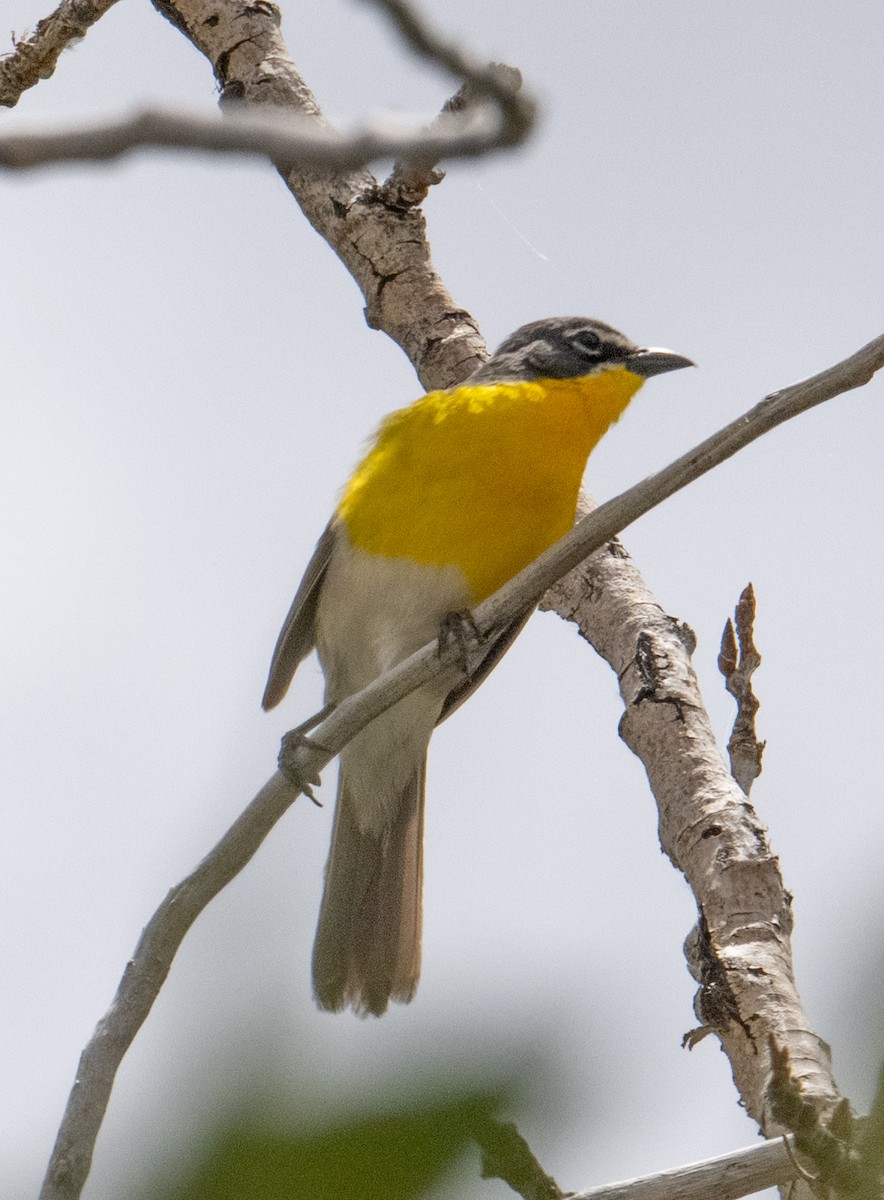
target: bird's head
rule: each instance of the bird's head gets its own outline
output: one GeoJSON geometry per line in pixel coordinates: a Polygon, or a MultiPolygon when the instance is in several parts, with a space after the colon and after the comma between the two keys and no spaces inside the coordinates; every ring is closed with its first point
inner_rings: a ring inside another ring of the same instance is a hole
{"type": "Polygon", "coordinates": [[[601,321],[578,317],[552,317],[526,324],[504,340],[492,356],[470,378],[469,383],[513,380],[566,379],[592,375],[608,369],[623,368],[642,378],[693,365],[692,360],[668,350],[639,347],[624,335],[601,321]]]}

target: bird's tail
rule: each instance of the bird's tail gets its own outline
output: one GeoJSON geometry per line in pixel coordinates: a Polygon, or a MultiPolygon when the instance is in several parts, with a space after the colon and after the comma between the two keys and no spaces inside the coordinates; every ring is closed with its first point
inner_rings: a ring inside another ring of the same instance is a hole
{"type": "Polygon", "coordinates": [[[421,950],[423,854],[423,830],[425,759],[405,784],[393,823],[378,835],[360,830],[356,820],[343,763],[341,767],[331,849],[326,870],[325,885],[313,955],[313,986],[318,1005],[325,1010],[339,1010],[349,1005],[360,1014],[383,1015],[390,1000],[406,1003],[414,996],[420,972],[421,950]]]}

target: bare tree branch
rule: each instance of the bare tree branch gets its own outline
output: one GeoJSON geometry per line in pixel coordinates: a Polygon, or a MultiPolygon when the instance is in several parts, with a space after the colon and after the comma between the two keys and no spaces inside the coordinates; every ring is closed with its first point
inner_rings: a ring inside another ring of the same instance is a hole
{"type": "Polygon", "coordinates": [[[770,1187],[786,1185],[798,1177],[799,1170],[790,1151],[794,1139],[781,1137],[721,1156],[627,1181],[596,1187],[568,1195],[568,1200],[712,1200],[735,1200],[770,1187]]]}
{"type": "Polygon", "coordinates": [[[39,21],[34,33],[13,41],[14,49],[12,53],[0,57],[0,106],[12,107],[16,105],[22,93],[53,74],[60,54],[73,42],[83,37],[91,26],[112,7],[116,0],[62,0],[57,9],[47,17],[39,21]]]}
{"type": "MultiPolygon", "coordinates": [[[[402,0],[375,0],[392,15],[403,36],[425,57],[437,62],[466,80],[430,128],[404,133],[391,130],[380,123],[346,134],[333,130],[314,113],[294,114],[282,111],[257,113],[233,102],[226,105],[226,122],[191,114],[150,109],[90,127],[58,131],[22,133],[0,136],[0,167],[17,170],[73,161],[101,161],[116,158],[138,148],[172,148],[220,153],[247,153],[265,156],[289,170],[296,168],[340,172],[357,170],[380,158],[397,158],[398,173],[383,188],[384,201],[392,204],[394,191],[401,207],[404,194],[411,194],[410,205],[419,202],[415,194],[435,180],[433,169],[440,159],[471,158],[520,144],[529,134],[534,122],[534,102],[521,91],[521,73],[502,64],[480,65],[433,33],[402,0]]],[[[226,100],[234,98],[228,87],[226,100]]]]}
{"type": "Polygon", "coordinates": [[[314,120],[272,113],[256,114],[230,107],[224,120],[188,113],[149,109],[87,128],[0,136],[0,166],[17,170],[72,161],[101,161],[119,157],[137,148],[171,148],[222,153],[247,153],[315,169],[352,170],[378,159],[396,156],[467,157],[483,154],[500,145],[489,114],[474,114],[470,121],[440,120],[433,131],[415,135],[398,134],[378,124],[348,136],[318,126],[314,120]]]}
{"type": "Polygon", "coordinates": [[[262,155],[277,163],[295,164],[304,169],[344,171],[357,169],[383,157],[436,162],[443,158],[473,158],[511,144],[505,140],[498,113],[486,104],[482,109],[470,108],[458,116],[443,113],[429,130],[408,134],[396,133],[379,123],[348,135],[318,126],[313,119],[274,112],[257,114],[230,105],[224,119],[147,108],[130,116],[86,128],[0,135],[0,167],[19,170],[66,162],[110,160],[140,148],[171,148],[219,153],[244,153],[262,155]]]}
{"type": "MultiPolygon", "coordinates": [[[[645,765],[658,808],[660,841],[669,858],[684,874],[696,897],[701,921],[686,945],[691,969],[702,986],[694,1005],[704,1028],[720,1037],[745,1107],[768,1137],[782,1131],[772,1115],[767,1088],[770,1072],[769,1037],[789,1050],[790,1060],[802,1080],[802,1092],[824,1116],[836,1108],[840,1097],[832,1075],[828,1046],[813,1031],[797,993],[791,955],[791,901],[761,822],[731,775],[718,748],[690,660],[693,638],[661,609],[618,542],[610,544],[551,589],[542,603],[573,622],[616,672],[626,708],[620,734],[645,765]]],[[[786,417],[833,394],[866,382],[883,362],[884,337],[880,337],[834,368],[776,393],[692,452],[644,483],[654,491],[675,486],[680,470],[693,471],[710,456],[722,462],[752,426],[772,428],[786,417]]],[[[565,558],[562,542],[552,553],[565,558]]],[[[576,538],[585,521],[568,537],[576,538]]]]}
{"type": "MultiPolygon", "coordinates": [[[[351,738],[382,712],[433,677],[458,671],[463,647],[431,644],[336,708],[310,736],[284,740],[280,769],[193,873],[172,890],[145,929],[112,1004],[83,1053],[41,1193],[41,1200],[76,1200],[82,1190],[116,1070],[157,996],[179,945],[201,910],[250,859],[277,820],[351,738]]],[[[779,1044],[789,1047],[793,1058],[804,1048],[803,1065],[817,1069],[811,1050],[817,1048],[794,990],[781,878],[747,802],[733,802],[734,782],[721,761],[701,705],[689,662],[682,668],[686,694],[677,702],[695,718],[687,738],[703,738],[699,748],[679,746],[680,755],[670,769],[680,782],[673,784],[655,751],[660,734],[643,723],[645,714],[666,710],[665,724],[673,724],[671,704],[647,703],[648,671],[636,662],[634,625],[631,656],[624,665],[622,688],[628,705],[624,724],[632,719],[637,727],[624,736],[646,763],[657,799],[693,816],[688,832],[661,818],[661,837],[674,862],[683,869],[717,938],[713,949],[738,983],[748,967],[729,915],[730,891],[721,883],[730,870],[747,879],[749,888],[759,888],[757,866],[765,875],[764,888],[741,913],[745,931],[746,913],[756,913],[774,939],[773,950],[766,952],[754,995],[759,1032],[777,1031],[779,1044]],[[683,766],[699,753],[706,762],[707,779],[696,797],[697,773],[683,766]],[[725,842],[730,858],[727,871],[716,860],[716,851],[725,842]],[[686,797],[671,791],[683,792],[686,773],[691,786],[686,797]]],[[[523,610],[567,570],[607,543],[628,524],[777,425],[823,401],[868,381],[884,363],[884,334],[839,365],[774,394],[666,468],[585,516],[569,534],[474,611],[476,625],[484,634],[523,610]]],[[[731,1056],[737,1083],[753,1114],[765,1119],[752,1070],[741,1071],[740,1038],[747,1035],[748,1023],[738,1016],[716,1029],[731,1056]]],[[[660,689],[663,674],[653,684],[660,689]]]]}

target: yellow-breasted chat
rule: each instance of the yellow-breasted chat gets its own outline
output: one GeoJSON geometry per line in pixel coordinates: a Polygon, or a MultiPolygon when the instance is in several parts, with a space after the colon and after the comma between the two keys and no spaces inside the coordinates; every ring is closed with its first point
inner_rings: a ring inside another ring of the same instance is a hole
{"type": "MultiPolygon", "coordinates": [[[[579,487],[591,451],[649,376],[694,364],[667,350],[641,348],[605,323],[587,318],[549,318],[520,327],[463,385],[431,393],[386,417],[349,481],[309,563],[278,638],[262,705],[269,710],[283,699],[299,663],[315,646],[325,677],[327,703],[340,702],[435,638],[446,617],[480,603],[568,531],[574,521],[579,487]]],[[[431,683],[406,697],[356,736],[341,752],[334,825],[313,959],[313,988],[320,1008],[382,1015],[390,1001],[409,1002],[420,974],[424,797],[427,747],[433,728],[468,696],[502,656],[530,614],[530,609],[486,644],[484,662],[465,684],[431,683]]]]}

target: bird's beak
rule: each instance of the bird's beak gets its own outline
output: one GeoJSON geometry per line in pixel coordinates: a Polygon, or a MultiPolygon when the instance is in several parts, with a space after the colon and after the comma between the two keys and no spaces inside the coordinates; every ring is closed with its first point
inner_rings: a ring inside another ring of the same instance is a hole
{"type": "Polygon", "coordinates": [[[645,348],[628,355],[624,362],[626,369],[641,377],[648,377],[674,370],[696,365],[692,360],[668,350],[659,348],[645,348]]]}

